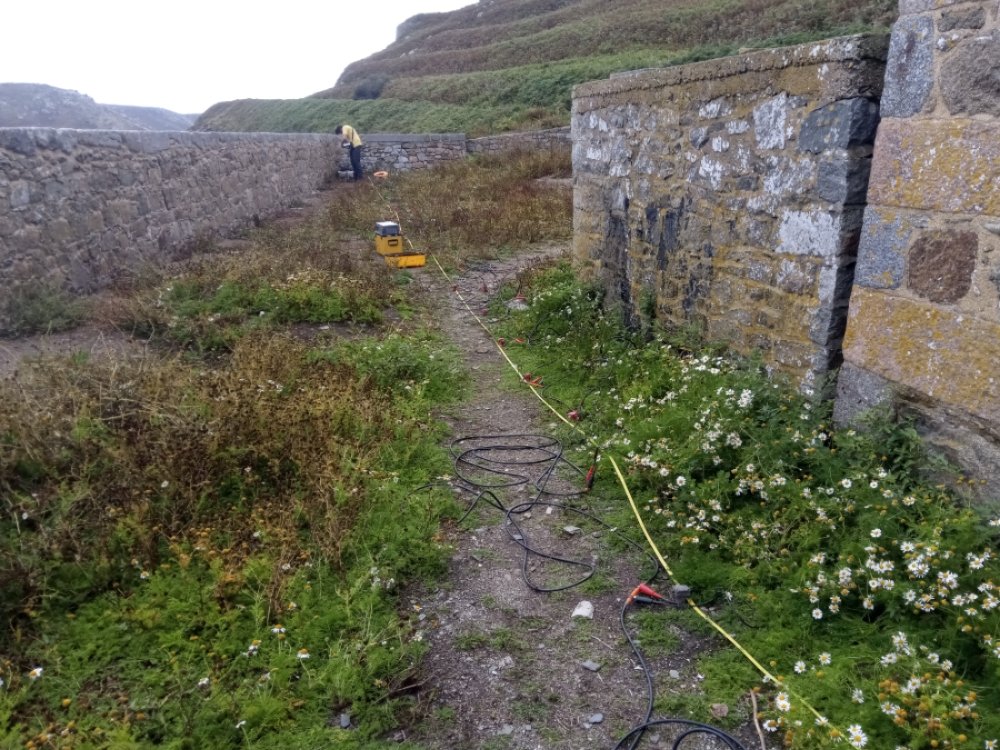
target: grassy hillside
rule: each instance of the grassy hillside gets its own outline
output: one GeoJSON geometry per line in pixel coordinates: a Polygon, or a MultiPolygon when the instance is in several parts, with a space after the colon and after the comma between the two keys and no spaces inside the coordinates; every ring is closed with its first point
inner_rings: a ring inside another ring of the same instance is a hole
{"type": "Polygon", "coordinates": [[[221,130],[325,131],[348,119],[364,131],[420,132],[454,130],[475,134],[568,124],[572,86],[622,70],[670,65],[732,54],[742,48],[779,46],[888,27],[896,16],[896,0],[619,0],[485,0],[452,13],[420,14],[401,26],[398,40],[379,53],[350,65],[333,87],[302,100],[274,101],[247,100],[217,104],[202,116],[196,129],[221,130]]]}

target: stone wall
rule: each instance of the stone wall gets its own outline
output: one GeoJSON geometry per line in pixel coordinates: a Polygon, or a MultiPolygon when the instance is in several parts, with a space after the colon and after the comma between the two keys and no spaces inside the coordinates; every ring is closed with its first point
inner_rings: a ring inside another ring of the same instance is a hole
{"type": "Polygon", "coordinates": [[[572,121],[574,180],[574,252],[623,304],[631,319],[654,312],[662,324],[698,324],[708,338],[728,340],[738,352],[759,352],[768,365],[806,384],[838,365],[855,256],[860,231],[888,39],[883,36],[858,36],[784,49],[768,50],[674,68],[637,71],[575,88],[572,121]]]}
{"type": "MultiPolygon", "coordinates": [[[[171,259],[201,237],[230,235],[300,200],[351,166],[338,136],[305,134],[148,132],[15,128],[0,130],[0,290],[11,290],[26,282],[42,281],[86,293],[107,285],[123,269],[171,259]]],[[[567,128],[560,134],[555,131],[467,140],[463,134],[365,134],[364,165],[367,171],[386,170],[391,173],[423,168],[467,157],[467,153],[494,152],[505,147],[550,148],[559,141],[569,151],[567,128]]]]}
{"type": "Polygon", "coordinates": [[[362,163],[365,169],[370,171],[383,170],[394,172],[425,168],[450,161],[465,158],[467,154],[467,142],[465,136],[459,133],[447,134],[362,134],[365,146],[362,163]]]}
{"type": "Polygon", "coordinates": [[[861,411],[895,396],[900,406],[915,417],[930,442],[987,483],[987,493],[1000,498],[1000,242],[1000,28],[997,1],[900,0],[901,16],[892,32],[880,128],[875,153],[844,350],[845,362],[838,381],[837,418],[849,422],[861,411]]]}
{"type": "Polygon", "coordinates": [[[293,204],[331,178],[341,151],[337,136],[304,135],[68,130],[35,128],[29,129],[0,129],[0,289],[9,290],[26,281],[46,281],[84,292],[103,287],[124,268],[169,258],[198,236],[230,233],[249,225],[252,220],[293,204]]]}
{"type": "Polygon", "coordinates": [[[569,155],[572,145],[571,127],[565,127],[536,131],[513,133],[508,133],[471,139],[466,143],[469,154],[492,154],[507,153],[520,150],[525,151],[563,151],[569,155]]]}

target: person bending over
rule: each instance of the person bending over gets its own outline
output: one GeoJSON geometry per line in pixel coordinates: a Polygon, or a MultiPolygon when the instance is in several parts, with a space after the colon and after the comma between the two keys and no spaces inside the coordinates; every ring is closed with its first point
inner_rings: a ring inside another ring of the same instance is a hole
{"type": "Polygon", "coordinates": [[[336,128],[335,134],[340,135],[344,144],[348,145],[351,165],[353,172],[353,179],[356,181],[362,179],[363,175],[362,162],[361,164],[363,143],[356,129],[349,125],[345,124],[336,128]]]}

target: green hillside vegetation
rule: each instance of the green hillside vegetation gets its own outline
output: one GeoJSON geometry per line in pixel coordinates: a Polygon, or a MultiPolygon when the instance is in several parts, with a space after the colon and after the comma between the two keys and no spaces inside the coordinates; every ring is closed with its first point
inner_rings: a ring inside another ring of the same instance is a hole
{"type": "Polygon", "coordinates": [[[203,115],[195,129],[306,132],[329,131],[348,120],[365,132],[465,132],[471,135],[568,125],[572,86],[620,71],[673,65],[724,56],[745,48],[765,48],[888,28],[896,14],[896,0],[712,0],[627,0],[610,4],[602,0],[493,0],[448,13],[420,15],[402,25],[399,39],[385,50],[348,66],[334,87],[301,100],[245,100],[216,104],[203,115]]]}

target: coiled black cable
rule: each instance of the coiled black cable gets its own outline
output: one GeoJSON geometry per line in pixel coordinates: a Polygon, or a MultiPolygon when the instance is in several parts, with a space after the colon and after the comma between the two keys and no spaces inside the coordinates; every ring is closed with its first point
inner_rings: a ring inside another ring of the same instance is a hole
{"type": "MultiPolygon", "coordinates": [[[[549,486],[561,466],[572,475],[586,477],[587,473],[564,457],[562,442],[549,436],[529,433],[518,434],[472,436],[455,439],[451,446],[460,488],[474,495],[459,522],[465,519],[482,501],[504,513],[506,534],[522,549],[522,576],[527,586],[538,592],[563,591],[582,584],[594,575],[597,567],[592,562],[575,560],[546,552],[531,546],[516,518],[539,506],[554,507],[587,519],[603,527],[643,555],[652,564],[652,572],[643,582],[650,585],[662,571],[659,563],[642,545],[611,526],[594,514],[565,502],[556,502],[542,497],[570,499],[582,496],[586,490],[556,490],[549,486]],[[570,583],[557,586],[541,586],[530,578],[530,560],[532,556],[583,569],[585,573],[570,583]],[[528,485],[531,481],[530,468],[542,466],[541,471],[534,481],[535,498],[506,507],[495,491],[528,485]]],[[[746,750],[737,740],[718,728],[685,719],[652,719],[655,700],[655,687],[650,666],[627,626],[626,617],[629,609],[640,603],[666,606],[675,603],[668,600],[630,595],[623,604],[619,614],[621,628],[645,676],[647,685],[647,704],[644,719],[615,745],[614,750],[636,750],[648,729],[657,726],[674,726],[682,729],[671,750],[682,750],[682,743],[691,737],[708,736],[717,739],[729,750],[746,750]]]]}

